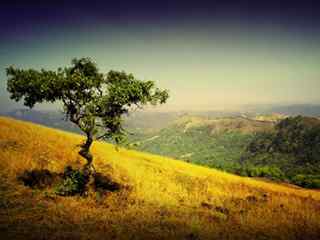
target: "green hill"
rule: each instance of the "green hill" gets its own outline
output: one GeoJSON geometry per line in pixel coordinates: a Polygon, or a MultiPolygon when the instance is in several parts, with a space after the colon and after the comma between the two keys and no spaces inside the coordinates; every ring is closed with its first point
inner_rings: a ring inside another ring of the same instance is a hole
{"type": "Polygon", "coordinates": [[[136,149],[149,152],[184,160],[190,162],[211,167],[218,168],[229,171],[234,171],[240,167],[240,161],[243,153],[253,137],[253,133],[264,131],[271,131],[275,124],[273,121],[258,121],[242,117],[212,118],[186,115],[176,120],[168,127],[156,132],[148,134],[144,132],[137,132],[129,137],[130,146],[136,149]]]}
{"type": "Polygon", "coordinates": [[[178,119],[168,127],[156,132],[147,134],[139,132],[129,138],[131,148],[167,156],[197,164],[215,168],[245,176],[256,177],[264,177],[280,181],[290,182],[305,187],[320,188],[320,167],[319,162],[320,156],[319,152],[320,147],[319,143],[320,133],[319,129],[320,123],[319,118],[305,117],[293,117],[285,118],[281,115],[265,116],[257,116],[253,118],[242,117],[222,118],[210,118],[191,116],[186,115],[178,119]]]}
{"type": "Polygon", "coordinates": [[[252,139],[247,148],[246,152],[243,157],[243,169],[242,174],[253,176],[265,176],[278,179],[286,180],[304,187],[309,187],[320,188],[320,120],[316,118],[298,116],[296,117],[286,118],[277,124],[274,131],[256,134],[252,139]]]}

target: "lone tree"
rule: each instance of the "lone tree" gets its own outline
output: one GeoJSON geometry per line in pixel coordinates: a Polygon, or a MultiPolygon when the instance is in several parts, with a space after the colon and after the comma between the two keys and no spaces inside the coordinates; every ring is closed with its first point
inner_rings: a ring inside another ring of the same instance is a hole
{"type": "Polygon", "coordinates": [[[86,134],[86,141],[80,145],[80,149],[79,154],[86,159],[87,162],[83,169],[90,175],[94,172],[93,161],[93,157],[90,151],[90,147],[95,139],[113,139],[117,144],[122,140],[125,132],[122,126],[122,116],[130,111],[134,107],[142,108],[146,104],[156,105],[165,103],[169,95],[167,90],[161,90],[155,86],[154,81],[144,81],[136,79],[132,74],[128,74],[122,71],[109,71],[106,75],[99,72],[95,63],[89,58],[83,58],[79,59],[73,59],[70,67],[60,68],[55,71],[41,69],[40,71],[32,69],[21,69],[11,66],[6,69],[7,77],[8,75],[7,89],[10,94],[10,98],[16,101],[24,100],[24,105],[31,108],[37,103],[48,102],[52,103],[58,101],[62,102],[66,119],[77,125],[86,134]]]}

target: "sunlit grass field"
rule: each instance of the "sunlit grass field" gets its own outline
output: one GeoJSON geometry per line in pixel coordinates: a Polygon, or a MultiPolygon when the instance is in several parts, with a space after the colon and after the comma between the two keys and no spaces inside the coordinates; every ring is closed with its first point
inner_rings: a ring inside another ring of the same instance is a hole
{"type": "Polygon", "coordinates": [[[182,161],[120,148],[116,149],[113,145],[96,141],[93,146],[94,162],[97,171],[109,176],[123,186],[120,191],[109,193],[105,195],[93,194],[87,197],[63,197],[55,195],[51,189],[35,190],[27,187],[17,180],[17,176],[27,169],[48,169],[55,172],[62,172],[66,164],[80,169],[84,162],[78,154],[78,144],[84,140],[82,136],[8,118],[0,117],[0,239],[240,239],[320,239],[320,191],[309,190],[241,177],[215,170],[186,163],[182,161]]]}

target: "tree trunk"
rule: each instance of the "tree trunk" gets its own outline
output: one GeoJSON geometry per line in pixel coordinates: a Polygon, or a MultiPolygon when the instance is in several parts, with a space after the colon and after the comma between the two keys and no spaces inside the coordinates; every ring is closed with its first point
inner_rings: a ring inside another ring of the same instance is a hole
{"type": "Polygon", "coordinates": [[[93,156],[90,151],[90,148],[93,142],[93,135],[90,131],[86,133],[87,137],[87,138],[85,143],[81,145],[81,150],[80,148],[79,154],[87,160],[87,162],[84,166],[83,169],[83,173],[85,176],[87,180],[86,187],[86,195],[92,195],[94,192],[95,187],[94,186],[94,181],[95,169],[92,162],[93,162],[93,156]]]}
{"type": "Polygon", "coordinates": [[[87,162],[84,167],[84,170],[89,176],[93,174],[95,171],[94,167],[92,161],[93,163],[93,157],[91,153],[90,152],[90,148],[93,142],[93,134],[90,132],[86,132],[87,138],[85,143],[81,145],[81,149],[79,152],[79,154],[87,160],[87,162]]]}

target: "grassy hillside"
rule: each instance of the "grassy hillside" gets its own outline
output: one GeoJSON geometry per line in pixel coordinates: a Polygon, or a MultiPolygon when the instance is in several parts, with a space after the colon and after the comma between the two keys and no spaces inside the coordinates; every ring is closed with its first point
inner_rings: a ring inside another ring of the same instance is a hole
{"type": "Polygon", "coordinates": [[[123,149],[116,150],[112,145],[95,141],[93,149],[97,171],[109,176],[123,187],[118,192],[110,192],[104,195],[97,194],[86,197],[63,197],[53,194],[52,189],[38,190],[25,187],[16,177],[27,169],[48,169],[55,172],[62,172],[66,164],[79,168],[84,162],[77,154],[77,144],[83,140],[81,136],[7,118],[0,118],[0,225],[1,239],[240,239],[320,239],[320,192],[269,183],[241,177],[167,158],[123,149]]]}

